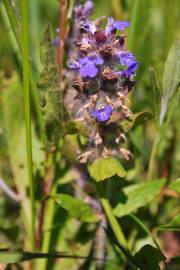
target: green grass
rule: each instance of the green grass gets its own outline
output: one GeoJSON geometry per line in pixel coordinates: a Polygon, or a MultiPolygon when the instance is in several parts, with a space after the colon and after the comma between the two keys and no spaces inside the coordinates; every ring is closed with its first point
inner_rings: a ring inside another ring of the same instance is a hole
{"type": "Polygon", "coordinates": [[[22,34],[21,37],[22,59],[23,79],[24,101],[25,126],[26,128],[26,144],[28,171],[29,187],[30,197],[31,219],[30,235],[31,243],[31,250],[34,251],[35,249],[35,194],[35,188],[33,174],[33,162],[32,151],[31,118],[31,114],[30,91],[30,79],[29,56],[29,29],[28,25],[29,21],[28,16],[28,3],[26,0],[22,0],[21,3],[22,34]]]}

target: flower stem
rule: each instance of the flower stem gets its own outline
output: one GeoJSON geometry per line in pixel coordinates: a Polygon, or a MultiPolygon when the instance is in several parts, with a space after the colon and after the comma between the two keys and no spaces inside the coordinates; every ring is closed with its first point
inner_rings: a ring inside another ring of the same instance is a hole
{"type": "Polygon", "coordinates": [[[35,249],[35,206],[34,187],[33,174],[32,149],[31,128],[31,121],[30,100],[30,89],[29,84],[30,80],[29,65],[29,44],[28,23],[28,1],[24,0],[21,0],[21,5],[22,27],[22,32],[21,41],[22,55],[23,77],[24,102],[25,119],[26,137],[26,146],[27,156],[28,176],[29,180],[30,198],[31,221],[31,229],[30,234],[31,246],[31,250],[34,251],[35,249]]]}

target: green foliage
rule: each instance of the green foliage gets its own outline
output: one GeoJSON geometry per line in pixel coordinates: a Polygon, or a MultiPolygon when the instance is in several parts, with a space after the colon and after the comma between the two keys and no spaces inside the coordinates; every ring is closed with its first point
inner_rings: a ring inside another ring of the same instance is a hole
{"type": "MultiPolygon", "coordinates": [[[[21,43],[22,23],[20,8],[21,1],[2,0],[0,4],[0,52],[1,56],[0,71],[0,226],[0,248],[8,251],[0,253],[0,264],[17,263],[6,268],[45,270],[58,270],[69,269],[73,270],[88,269],[122,270],[126,269],[159,270],[159,262],[164,260],[164,231],[170,231],[169,236],[177,244],[175,236],[180,230],[179,203],[179,172],[180,156],[179,139],[180,131],[178,103],[179,95],[177,90],[180,80],[180,43],[178,38],[180,22],[180,0],[152,0],[121,1],[95,0],[95,12],[92,17],[111,15],[117,19],[131,21],[131,26],[128,31],[127,47],[136,55],[139,65],[136,89],[129,94],[131,108],[134,113],[129,119],[119,122],[119,132],[128,133],[125,145],[132,153],[135,159],[121,163],[118,159],[110,158],[97,160],[89,164],[81,164],[75,159],[80,150],[80,146],[85,145],[88,129],[79,122],[69,118],[62,104],[62,86],[65,95],[69,76],[64,81],[64,72],[60,83],[58,75],[56,61],[56,48],[51,45],[59,19],[59,1],[40,0],[22,1],[28,5],[29,23],[29,73],[33,154],[33,174],[35,182],[35,206],[36,236],[41,238],[36,244],[40,253],[13,252],[9,250],[29,250],[31,223],[29,198],[31,185],[28,180],[23,100],[22,81],[22,48],[27,46],[27,42],[21,43]],[[8,194],[4,184],[22,200],[14,201],[8,194]],[[54,155],[54,147],[47,147],[44,134],[52,144],[59,144],[54,155]],[[36,259],[34,266],[20,262],[36,259]],[[44,201],[47,193],[51,194],[51,199],[44,201]],[[38,95],[42,96],[42,107],[39,103],[38,95]],[[41,31],[48,24],[39,42],[41,31]],[[41,120],[41,110],[44,115],[44,121],[41,120]],[[150,242],[155,244],[156,248],[147,244],[150,242]],[[55,250],[62,251],[58,253],[49,252],[55,250]],[[38,80],[39,91],[35,88],[38,80]],[[106,256],[111,261],[105,262],[106,256]],[[51,33],[49,21],[53,30],[51,33]],[[40,42],[40,52],[37,48],[40,42]],[[162,125],[158,125],[160,118],[162,125]],[[151,234],[155,230],[158,234],[151,234]],[[154,198],[159,194],[159,199],[154,198]],[[79,253],[83,258],[78,258],[79,253]],[[92,258],[102,259],[97,261],[92,258]],[[137,212],[136,216],[131,213],[137,212]],[[113,238],[110,229],[114,234],[113,238]],[[69,260],[64,258],[74,258],[69,260]]],[[[176,256],[174,246],[170,242],[165,251],[171,252],[173,257],[167,262],[167,270],[179,270],[180,258],[176,256]]],[[[68,1],[67,32],[70,28],[73,1],[68,1]]],[[[67,59],[64,55],[64,68],[67,59]]],[[[26,50],[26,65],[28,59],[26,50]]]]}
{"type": "Polygon", "coordinates": [[[51,142],[57,143],[59,139],[63,132],[63,114],[62,95],[60,87],[60,83],[58,77],[58,73],[56,63],[55,51],[52,44],[51,35],[50,25],[48,24],[42,36],[40,47],[40,57],[43,68],[41,73],[40,78],[38,85],[43,91],[44,97],[43,103],[44,122],[45,126],[45,130],[48,140],[51,142]]]}
{"type": "Polygon", "coordinates": [[[66,258],[83,259],[83,257],[79,256],[69,256],[62,253],[39,253],[21,252],[17,251],[11,252],[0,251],[0,264],[11,264],[18,263],[26,261],[28,261],[36,259],[51,258],[55,259],[62,258],[66,258]]]}
{"type": "Polygon", "coordinates": [[[158,226],[158,230],[165,231],[180,231],[180,214],[179,214],[173,218],[170,222],[159,227],[158,226]]]}
{"type": "Polygon", "coordinates": [[[50,198],[52,198],[55,202],[66,210],[67,210],[70,215],[71,216],[83,222],[97,222],[97,219],[90,206],[82,201],[83,200],[78,199],[66,194],[49,194],[50,198]]]}
{"type": "Polygon", "coordinates": [[[167,60],[165,64],[164,74],[163,77],[163,91],[162,96],[161,105],[160,122],[162,123],[166,114],[166,110],[167,112],[168,105],[174,94],[180,82],[180,40],[176,40],[172,46],[169,52],[167,60]]]}
{"type": "Polygon", "coordinates": [[[130,214],[136,210],[140,207],[142,207],[146,205],[155,197],[159,194],[165,182],[165,180],[163,179],[159,179],[155,181],[150,181],[146,183],[136,184],[137,185],[132,185],[121,190],[117,202],[117,204],[114,209],[114,214],[119,217],[130,214]]]}
{"type": "Polygon", "coordinates": [[[171,258],[167,265],[169,269],[174,270],[179,270],[180,260],[180,256],[176,256],[176,257],[171,258]]]}
{"type": "Polygon", "coordinates": [[[180,178],[176,180],[169,185],[169,188],[179,193],[180,193],[180,178]]]}
{"type": "Polygon", "coordinates": [[[132,115],[129,119],[126,119],[120,122],[119,125],[125,133],[127,132],[134,127],[134,128],[145,123],[149,120],[153,118],[153,116],[151,112],[149,111],[141,111],[143,112],[136,113],[132,115]]]}
{"type": "Polygon", "coordinates": [[[136,262],[141,270],[160,270],[160,268],[159,263],[165,259],[165,258],[158,249],[153,247],[154,246],[148,245],[144,245],[134,256],[134,258],[136,262]]]}
{"type": "Polygon", "coordinates": [[[151,85],[153,92],[153,96],[154,110],[156,118],[159,116],[160,104],[161,95],[161,91],[159,83],[158,83],[156,71],[151,67],[149,71],[150,71],[151,81],[151,85]]]}
{"type": "Polygon", "coordinates": [[[96,160],[91,164],[89,165],[88,169],[91,177],[97,182],[105,180],[115,175],[117,175],[122,178],[125,177],[126,173],[120,162],[116,159],[112,158],[102,158],[96,160]]]}
{"type": "Polygon", "coordinates": [[[83,122],[77,121],[72,121],[72,120],[68,122],[67,125],[67,134],[76,134],[78,133],[86,137],[88,136],[88,132],[86,127],[81,123],[83,122]]]}

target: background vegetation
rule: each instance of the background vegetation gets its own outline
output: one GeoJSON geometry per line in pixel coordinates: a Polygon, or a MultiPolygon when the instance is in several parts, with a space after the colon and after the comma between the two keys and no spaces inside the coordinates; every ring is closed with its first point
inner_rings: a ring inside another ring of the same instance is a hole
{"type": "MultiPolygon", "coordinates": [[[[122,247],[117,248],[117,240],[113,233],[102,230],[91,219],[83,221],[83,217],[73,212],[73,201],[67,202],[67,198],[59,197],[46,200],[43,227],[38,230],[40,216],[47,188],[52,193],[59,192],[79,196],[89,195],[94,196],[95,191],[91,185],[87,185],[85,190],[80,190],[77,180],[79,176],[76,167],[75,155],[72,150],[77,148],[76,140],[72,137],[60,142],[59,151],[52,155],[53,149],[47,151],[44,135],[40,96],[40,92],[37,85],[42,67],[39,55],[39,47],[42,33],[48,23],[52,24],[53,36],[58,25],[59,13],[59,2],[54,0],[31,0],[28,7],[26,1],[11,0],[2,0],[0,4],[0,120],[0,251],[18,251],[62,252],[75,256],[88,256],[88,259],[67,259],[55,260],[51,258],[56,255],[50,254],[50,259],[36,260],[34,264],[22,263],[5,265],[9,262],[17,262],[25,258],[29,259],[28,254],[4,253],[0,254],[0,263],[4,263],[4,269],[82,269],[136,269],[130,257],[131,264],[127,263],[122,254],[122,247]],[[93,260],[92,257],[111,260],[106,262],[93,260]],[[28,113],[31,98],[31,126],[28,113]],[[29,25],[26,21],[26,10],[29,14],[29,25]],[[30,67],[28,63],[28,49],[30,53],[30,67]],[[55,205],[59,200],[62,207],[55,205]],[[27,28],[29,29],[29,39],[28,41],[27,28]],[[28,136],[31,128],[32,137],[28,136]],[[31,151],[31,142],[32,138],[32,154],[31,151]],[[34,237],[36,228],[36,240],[34,237]]],[[[133,51],[140,63],[137,78],[137,83],[131,95],[131,108],[134,113],[150,109],[153,115],[153,119],[134,126],[128,134],[129,146],[134,156],[134,160],[123,164],[127,172],[126,181],[121,180],[116,175],[108,183],[112,199],[117,199],[122,187],[155,181],[154,186],[144,186],[136,192],[127,191],[128,205],[115,209],[115,213],[124,232],[132,256],[148,243],[154,246],[154,236],[164,254],[168,258],[180,255],[180,235],[179,197],[180,185],[179,178],[180,158],[180,145],[177,141],[180,137],[180,119],[178,86],[180,79],[180,33],[180,0],[174,0],[133,0],[99,0],[94,2],[95,6],[94,18],[105,15],[114,17],[123,20],[128,20],[132,23],[128,33],[128,48],[133,51]],[[167,111],[164,118],[162,110],[166,107],[163,100],[167,101],[167,111]],[[135,212],[136,216],[130,215],[135,212]]],[[[147,249],[140,255],[141,269],[151,270],[156,269],[159,261],[163,260],[161,253],[147,249]],[[146,259],[145,267],[141,262],[144,255],[146,259]]],[[[179,258],[170,262],[166,269],[180,269],[179,258]]]]}

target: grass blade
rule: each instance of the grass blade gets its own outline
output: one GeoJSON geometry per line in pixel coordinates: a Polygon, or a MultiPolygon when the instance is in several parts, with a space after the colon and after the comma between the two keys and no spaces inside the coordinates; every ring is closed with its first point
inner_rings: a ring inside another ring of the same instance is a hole
{"type": "Polygon", "coordinates": [[[28,23],[28,1],[24,0],[21,0],[21,5],[22,27],[22,32],[21,41],[22,55],[23,77],[24,102],[25,123],[26,131],[26,145],[28,168],[28,175],[29,183],[30,195],[31,217],[31,229],[30,233],[31,245],[31,249],[34,250],[35,248],[35,208],[34,187],[33,175],[32,154],[32,148],[31,127],[31,121],[30,100],[30,89],[29,85],[30,81],[29,62],[29,44],[28,23]]]}

